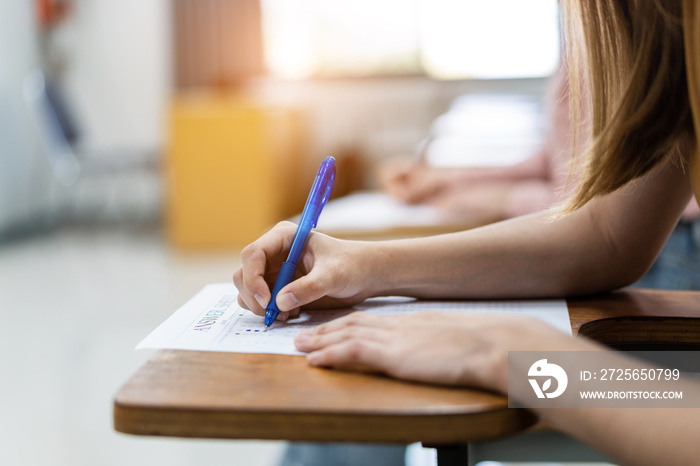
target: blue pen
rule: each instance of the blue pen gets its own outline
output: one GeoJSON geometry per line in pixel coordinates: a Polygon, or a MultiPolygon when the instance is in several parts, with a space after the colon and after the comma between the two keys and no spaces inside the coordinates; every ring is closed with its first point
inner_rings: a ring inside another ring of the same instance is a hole
{"type": "Polygon", "coordinates": [[[327,157],[322,163],[315,179],[301,216],[287,259],[282,265],[271,293],[271,299],[266,311],[265,321],[266,331],[280,313],[276,303],[276,297],[280,290],[292,281],[302,252],[312,228],[316,226],[321,212],[328,200],[334,184],[335,176],[335,158],[327,157]]]}

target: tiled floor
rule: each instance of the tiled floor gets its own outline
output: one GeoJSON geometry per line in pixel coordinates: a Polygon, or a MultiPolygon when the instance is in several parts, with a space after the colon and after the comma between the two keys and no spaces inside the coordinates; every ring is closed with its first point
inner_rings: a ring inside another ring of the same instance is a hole
{"type": "Polygon", "coordinates": [[[183,255],[175,253],[164,244],[158,233],[108,232],[104,230],[61,232],[0,245],[0,452],[0,464],[30,466],[188,465],[205,464],[209,466],[226,465],[270,466],[276,463],[282,444],[277,442],[211,441],[133,437],[115,433],[111,425],[111,402],[116,389],[150,356],[150,352],[132,350],[137,342],[208,282],[229,281],[238,261],[236,254],[183,255]]]}
{"type": "MultiPolygon", "coordinates": [[[[112,397],[119,387],[152,353],[132,350],[136,344],[206,283],[229,281],[239,261],[237,253],[181,254],[169,249],[158,232],[109,232],[104,229],[64,231],[0,245],[0,449],[0,466],[151,466],[155,465],[188,466],[203,464],[210,466],[275,466],[283,446],[282,442],[214,441],[133,437],[115,433],[111,425],[112,397]]],[[[431,464],[429,454],[417,462],[431,464]]]]}

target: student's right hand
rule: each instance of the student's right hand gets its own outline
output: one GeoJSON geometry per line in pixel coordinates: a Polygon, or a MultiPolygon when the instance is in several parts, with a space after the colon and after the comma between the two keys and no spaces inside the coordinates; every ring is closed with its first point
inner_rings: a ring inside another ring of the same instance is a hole
{"type": "Polygon", "coordinates": [[[384,191],[391,196],[409,204],[427,203],[435,196],[447,187],[440,170],[413,161],[399,160],[392,160],[379,167],[378,174],[379,184],[384,191]]]}
{"type": "MultiPolygon", "coordinates": [[[[363,301],[372,294],[372,285],[377,283],[372,274],[378,268],[373,265],[372,243],[340,240],[312,231],[302,254],[294,280],[277,294],[277,305],[281,312],[277,319],[282,320],[297,316],[301,307],[315,308],[348,307],[363,301]]],[[[282,222],[241,251],[242,266],[233,274],[233,282],[239,291],[238,302],[242,307],[263,317],[271,296],[271,291],[282,263],[286,260],[297,226],[290,222],[282,222]]]]}

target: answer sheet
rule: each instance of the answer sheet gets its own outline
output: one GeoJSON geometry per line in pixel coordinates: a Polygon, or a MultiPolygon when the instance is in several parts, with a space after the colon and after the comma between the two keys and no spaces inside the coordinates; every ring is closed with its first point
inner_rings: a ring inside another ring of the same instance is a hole
{"type": "Polygon", "coordinates": [[[350,309],[315,311],[302,311],[299,317],[286,322],[277,321],[264,333],[264,318],[241,308],[237,303],[237,290],[232,283],[208,284],[197,294],[137,345],[136,349],[159,348],[210,351],[286,354],[292,355],[303,354],[295,349],[293,341],[299,330],[313,327],[358,310],[377,315],[389,315],[408,314],[428,310],[456,313],[480,313],[529,315],[540,319],[568,334],[572,334],[565,300],[509,301],[423,301],[401,297],[373,298],[350,309]]]}

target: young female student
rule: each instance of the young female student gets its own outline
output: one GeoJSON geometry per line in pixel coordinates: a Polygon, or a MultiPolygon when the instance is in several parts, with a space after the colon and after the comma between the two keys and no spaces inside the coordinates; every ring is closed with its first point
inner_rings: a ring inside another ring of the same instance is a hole
{"type": "MultiPolygon", "coordinates": [[[[573,81],[579,78],[577,60],[584,60],[586,95],[590,97],[592,142],[576,194],[562,208],[562,214],[554,220],[547,214],[536,214],[469,231],[435,237],[381,242],[344,242],[318,233],[310,236],[301,265],[300,277],[283,289],[276,300],[283,320],[298,313],[299,307],[349,306],[372,296],[404,295],[422,298],[505,298],[562,297],[604,292],[632,283],[648,269],[692,195],[692,185],[700,195],[700,169],[696,135],[700,134],[700,4],[695,0],[566,0],[565,5],[573,81]]],[[[507,352],[511,350],[581,350],[599,347],[586,339],[568,337],[538,321],[508,317],[463,316],[458,319],[438,313],[386,318],[357,313],[298,335],[296,342],[312,365],[331,366],[361,363],[396,377],[434,383],[481,387],[507,393],[507,352]]],[[[700,453],[700,418],[694,410],[628,409],[551,409],[539,413],[561,430],[599,449],[622,464],[697,464],[700,453]]],[[[242,251],[242,267],[233,274],[241,305],[262,316],[270,294],[270,286],[289,247],[295,226],[283,222],[242,251]]]]}

